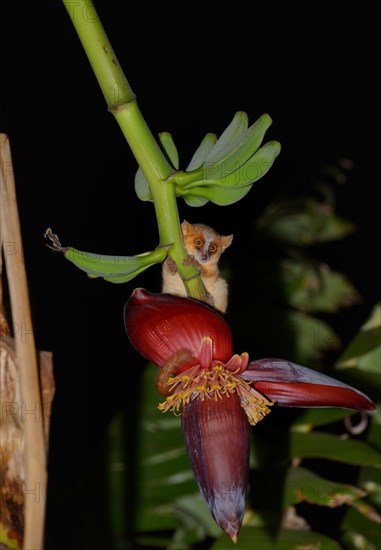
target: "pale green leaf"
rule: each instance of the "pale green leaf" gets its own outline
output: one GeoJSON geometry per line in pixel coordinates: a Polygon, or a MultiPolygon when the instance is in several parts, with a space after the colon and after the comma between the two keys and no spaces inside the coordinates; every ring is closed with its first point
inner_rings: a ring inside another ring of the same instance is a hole
{"type": "Polygon", "coordinates": [[[188,206],[195,207],[199,207],[204,206],[208,201],[209,203],[208,199],[202,197],[192,196],[186,196],[185,195],[184,200],[188,206]]]}
{"type": "Polygon", "coordinates": [[[177,148],[170,133],[166,132],[159,133],[159,139],[162,146],[169,160],[174,168],[177,169],[179,168],[179,158],[177,148]]]}
{"type": "Polygon", "coordinates": [[[242,165],[237,164],[235,170],[229,165],[222,164],[220,165],[205,165],[202,175],[202,180],[190,182],[183,185],[188,189],[197,186],[212,186],[218,188],[234,187],[232,188],[245,187],[252,184],[261,178],[268,172],[276,158],[280,154],[281,147],[279,142],[274,140],[267,143],[262,147],[242,165]]]}
{"type": "MultiPolygon", "coordinates": [[[[168,159],[171,163],[174,168],[178,170],[179,164],[179,159],[177,149],[172,137],[170,133],[166,132],[159,133],[159,140],[166,155],[168,159]]],[[[136,173],[134,181],[135,191],[139,199],[143,201],[153,201],[153,199],[149,184],[141,168],[139,167],[136,173]]]]}
{"type": "Polygon", "coordinates": [[[217,136],[211,133],[207,133],[202,141],[200,145],[195,152],[189,164],[186,169],[188,171],[196,170],[202,165],[206,157],[210,151],[214,146],[217,140],[217,136]]]}
{"type": "Polygon", "coordinates": [[[204,200],[205,202],[210,201],[217,205],[224,206],[232,204],[242,199],[250,191],[251,186],[240,188],[236,188],[213,186],[205,186],[203,187],[199,187],[193,188],[189,191],[184,188],[176,187],[177,196],[181,196],[192,206],[202,206],[201,202],[204,200]],[[194,199],[197,199],[197,204],[193,203],[194,199]],[[191,203],[188,202],[190,199],[191,203]]]}
{"type": "Polygon", "coordinates": [[[209,164],[220,162],[228,156],[237,144],[241,142],[246,133],[248,126],[248,118],[246,113],[242,111],[235,112],[235,114],[231,122],[218,139],[214,147],[210,150],[204,160],[209,164]]]}
{"type": "MultiPolygon", "coordinates": [[[[262,149],[266,150],[266,145],[259,150],[267,130],[272,125],[272,119],[266,112],[248,129],[234,150],[229,153],[224,163],[224,169],[226,173],[229,173],[235,171],[241,167],[248,164],[249,160],[253,159],[258,152],[262,149]]],[[[270,143],[279,148],[277,155],[280,151],[280,144],[274,141],[270,143]]]]}
{"type": "Polygon", "coordinates": [[[134,181],[135,191],[139,199],[143,201],[153,201],[152,195],[150,189],[148,182],[142,171],[140,167],[139,167],[136,173],[134,181]]]}

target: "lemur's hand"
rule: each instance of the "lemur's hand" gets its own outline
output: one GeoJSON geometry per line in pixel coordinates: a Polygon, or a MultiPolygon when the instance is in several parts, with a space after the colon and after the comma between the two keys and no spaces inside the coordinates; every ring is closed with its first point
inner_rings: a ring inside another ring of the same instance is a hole
{"type": "Polygon", "coordinates": [[[177,272],[177,268],[176,263],[169,255],[165,261],[168,268],[168,269],[172,275],[175,275],[177,272]]]}
{"type": "Polygon", "coordinates": [[[183,260],[183,265],[186,266],[193,265],[195,268],[200,269],[201,269],[201,264],[197,261],[193,255],[188,255],[186,259],[183,260]]]}

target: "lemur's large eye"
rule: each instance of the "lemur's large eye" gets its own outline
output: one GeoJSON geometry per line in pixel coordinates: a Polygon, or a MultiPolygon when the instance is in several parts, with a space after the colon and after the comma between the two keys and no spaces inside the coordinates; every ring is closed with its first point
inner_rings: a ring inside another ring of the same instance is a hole
{"type": "Polygon", "coordinates": [[[203,242],[202,239],[198,238],[196,239],[195,240],[195,245],[196,247],[201,248],[203,246],[203,242]]]}
{"type": "Polygon", "coordinates": [[[217,249],[217,245],[213,243],[209,246],[209,252],[212,254],[216,253],[217,249]]]}

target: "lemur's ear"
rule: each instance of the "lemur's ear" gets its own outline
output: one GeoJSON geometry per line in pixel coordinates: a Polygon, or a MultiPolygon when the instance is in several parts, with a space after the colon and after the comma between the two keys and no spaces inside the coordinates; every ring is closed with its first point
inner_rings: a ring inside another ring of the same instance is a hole
{"type": "Polygon", "coordinates": [[[184,235],[186,235],[193,232],[193,228],[192,224],[191,224],[185,220],[184,220],[181,225],[181,228],[184,235]]]}
{"type": "Polygon", "coordinates": [[[221,238],[221,245],[223,250],[224,250],[230,246],[233,240],[233,235],[225,236],[222,235],[221,238]]]}

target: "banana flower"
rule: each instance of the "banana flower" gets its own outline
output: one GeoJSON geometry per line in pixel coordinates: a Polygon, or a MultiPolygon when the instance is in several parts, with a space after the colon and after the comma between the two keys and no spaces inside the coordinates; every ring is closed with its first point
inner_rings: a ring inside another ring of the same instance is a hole
{"type": "Polygon", "coordinates": [[[124,318],[127,336],[138,352],[158,367],[157,388],[167,399],[157,407],[164,412],[170,410],[181,415],[181,424],[186,448],[197,483],[215,521],[233,541],[237,541],[244,514],[249,468],[249,425],[254,425],[270,413],[272,406],[301,407],[338,407],[368,411],[375,411],[375,404],[361,391],[321,373],[282,359],[260,359],[249,362],[248,353],[234,354],[231,331],[224,318],[208,305],[190,298],[183,298],[167,294],[154,294],[138,287],[125,305],[124,318]]]}

